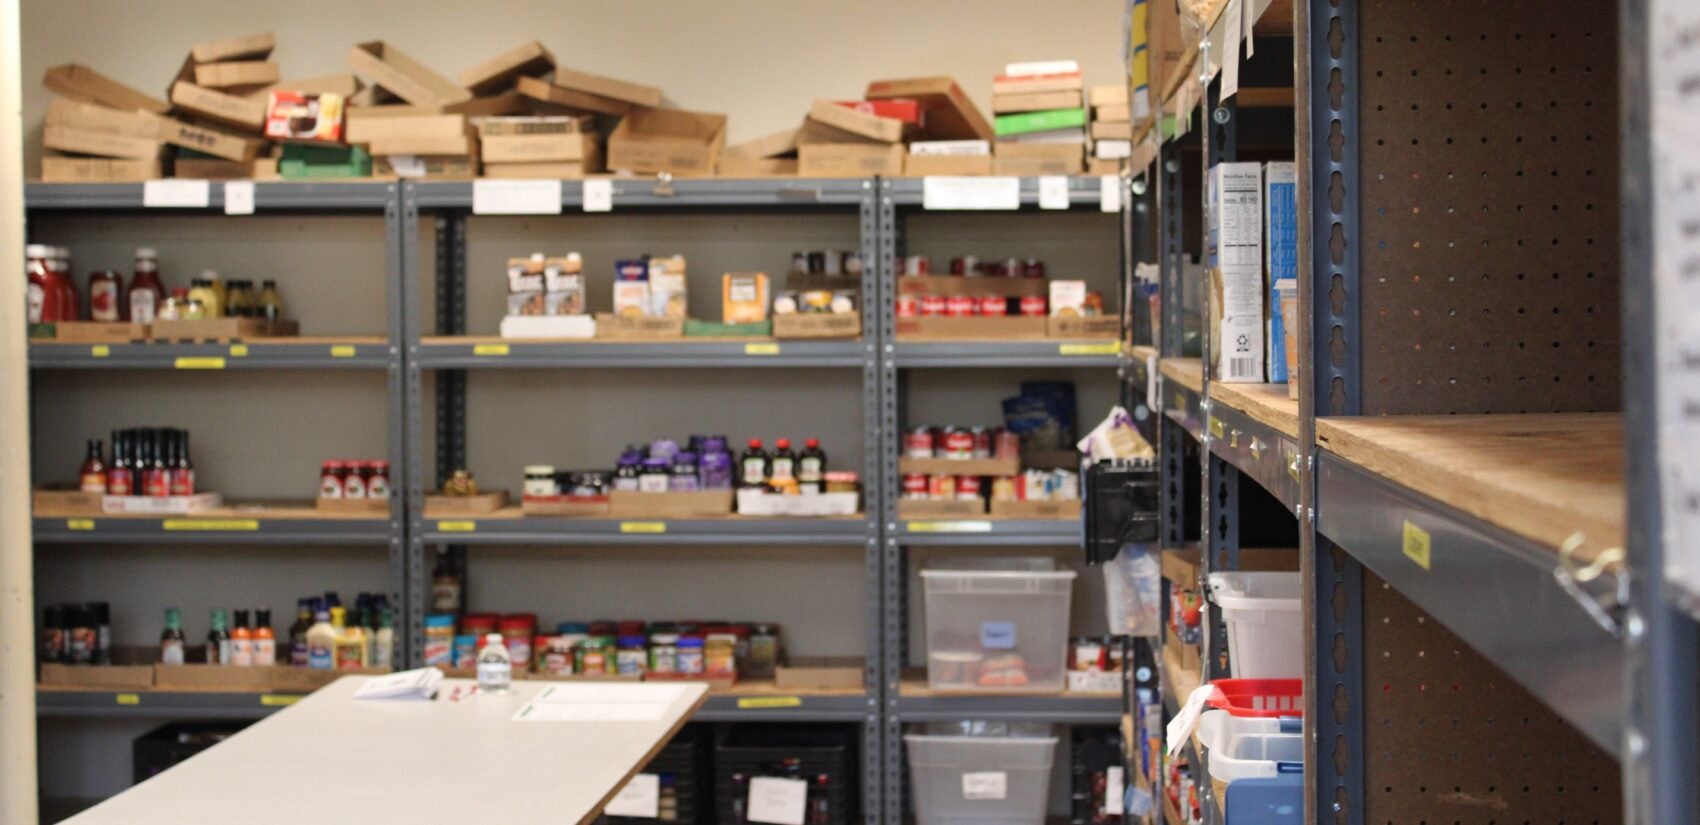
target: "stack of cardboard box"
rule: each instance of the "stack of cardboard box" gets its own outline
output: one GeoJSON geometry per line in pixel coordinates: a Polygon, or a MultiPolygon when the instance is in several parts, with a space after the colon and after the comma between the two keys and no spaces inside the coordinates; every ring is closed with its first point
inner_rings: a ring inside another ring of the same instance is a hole
{"type": "Polygon", "coordinates": [[[377,40],[352,47],[345,59],[349,68],[370,85],[355,95],[347,112],[347,140],[351,145],[348,159],[357,164],[368,154],[374,174],[416,178],[471,178],[478,173],[478,141],[468,117],[516,112],[524,106],[512,86],[523,73],[552,69],[553,59],[534,42],[467,70],[459,84],[435,72],[389,44],[377,40]]]}
{"type": "Polygon", "coordinates": [[[50,104],[43,131],[43,145],[49,152],[42,158],[41,175],[45,181],[138,181],[160,177],[164,143],[161,137],[160,116],[170,110],[170,105],[125,86],[77,64],[49,68],[43,84],[58,95],[50,104]]]}
{"type": "Polygon", "coordinates": [[[548,126],[497,125],[494,129],[549,129],[526,140],[515,140],[516,135],[499,135],[501,145],[486,155],[486,163],[518,165],[497,170],[492,176],[523,177],[529,164],[550,164],[532,167],[537,171],[552,171],[547,177],[579,177],[601,169],[602,152],[596,136],[598,129],[618,118],[618,124],[607,136],[607,167],[640,174],[667,173],[684,176],[710,176],[724,136],[725,116],[660,108],[663,94],[659,88],[577,70],[557,68],[550,77],[521,77],[518,89],[537,114],[550,116],[548,126]]]}
{"type": "Polygon", "coordinates": [[[1079,174],[1083,172],[1087,130],[1087,120],[1083,97],[1084,86],[1078,63],[1070,60],[1007,64],[1004,74],[994,78],[992,101],[998,142],[993,167],[995,174],[1028,176],[1079,174]]]}
{"type": "Polygon", "coordinates": [[[1098,174],[1112,174],[1119,170],[1121,163],[1130,157],[1132,152],[1132,126],[1128,87],[1124,85],[1093,86],[1088,93],[1092,114],[1090,131],[1091,143],[1091,171],[1098,174]]]}
{"type": "Polygon", "coordinates": [[[801,175],[807,177],[859,177],[903,174],[905,151],[904,140],[920,129],[923,111],[918,100],[903,98],[851,101],[814,100],[801,125],[727,148],[718,171],[723,176],[801,175]]]}

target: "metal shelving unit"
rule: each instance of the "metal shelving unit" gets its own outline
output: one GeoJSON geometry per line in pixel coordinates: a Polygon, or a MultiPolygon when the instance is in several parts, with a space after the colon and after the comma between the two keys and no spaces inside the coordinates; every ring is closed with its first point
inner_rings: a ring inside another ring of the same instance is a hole
{"type": "Polygon", "coordinates": [[[189,517],[175,518],[34,518],[32,527],[36,543],[65,544],[118,543],[254,545],[261,544],[321,544],[381,546],[392,537],[393,525],[386,519],[265,518],[259,515],[248,517],[238,514],[229,517],[209,518],[189,517]]]}
{"type": "Polygon", "coordinates": [[[424,519],[423,541],[428,544],[567,545],[571,544],[688,545],[859,545],[870,539],[866,522],[858,519],[761,519],[755,518],[677,519],[643,518],[619,519],[553,518],[528,517],[493,519],[424,519]]]}
{"type": "Polygon", "coordinates": [[[1122,696],[1075,696],[1053,695],[1028,695],[980,696],[951,695],[931,696],[901,695],[895,705],[899,723],[941,722],[971,719],[976,720],[1011,721],[1074,725],[1118,725],[1123,712],[1122,696]]]}
{"type": "Polygon", "coordinates": [[[370,341],[332,342],[172,343],[158,342],[95,344],[80,344],[32,342],[29,348],[29,364],[32,369],[159,369],[208,370],[237,369],[386,369],[399,358],[398,348],[380,339],[370,341]]]}
{"type": "Polygon", "coordinates": [[[897,341],[893,343],[893,357],[898,368],[943,367],[1004,368],[1012,367],[1088,368],[1114,368],[1122,365],[1120,345],[1113,341],[1072,341],[1039,340],[1035,341],[967,342],[933,342],[897,341]]]}
{"type": "Polygon", "coordinates": [[[505,341],[466,342],[440,339],[420,342],[418,361],[422,369],[591,368],[644,368],[861,367],[866,359],[866,344],[859,341],[770,340],[750,341],[694,340],[677,343],[588,341],[580,343],[505,341]]]}
{"type": "Polygon", "coordinates": [[[291,693],[223,692],[194,691],[47,690],[37,691],[37,716],[49,718],[180,719],[258,719],[299,701],[303,694],[291,693]]]}
{"type": "MultiPolygon", "coordinates": [[[[317,213],[344,211],[374,212],[387,209],[394,201],[398,185],[391,181],[306,182],[284,181],[252,182],[254,213],[275,211],[317,213]]],[[[213,210],[224,214],[226,182],[206,180],[207,198],[204,206],[151,207],[147,202],[148,183],[54,183],[34,182],[25,184],[25,201],[27,210],[134,211],[156,208],[165,213],[203,212],[213,210]]],[[[196,182],[173,182],[179,185],[192,185],[196,182]]]]}

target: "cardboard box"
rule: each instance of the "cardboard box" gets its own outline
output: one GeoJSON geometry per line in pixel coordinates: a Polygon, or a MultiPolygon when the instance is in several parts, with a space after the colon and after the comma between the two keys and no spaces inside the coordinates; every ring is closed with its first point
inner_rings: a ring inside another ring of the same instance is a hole
{"type": "Polygon", "coordinates": [[[1085,174],[1091,176],[1119,175],[1122,171],[1126,161],[1117,159],[1092,158],[1087,161],[1085,174]]]}
{"type": "Polygon", "coordinates": [[[725,153],[720,158],[717,169],[717,176],[729,178],[780,177],[793,177],[799,174],[799,161],[794,158],[761,158],[725,153]]]}
{"type": "Polygon", "coordinates": [[[343,141],[345,129],[343,97],[334,93],[305,93],[286,90],[275,90],[267,94],[267,116],[263,132],[270,139],[331,143],[339,144],[343,141]]]}
{"type": "Polygon", "coordinates": [[[767,320],[770,292],[769,280],[765,273],[722,273],[722,321],[727,324],[753,323],[767,320]]]}
{"type": "Polygon", "coordinates": [[[1025,94],[1062,91],[1083,91],[1084,87],[1082,75],[1077,71],[1036,74],[1011,75],[1007,74],[994,76],[992,95],[1025,94]]]}
{"type": "Polygon", "coordinates": [[[1000,295],[1012,298],[1047,295],[1049,280],[1038,278],[1010,278],[985,276],[973,277],[942,275],[904,276],[898,279],[899,294],[930,295],[1000,295]]]}
{"type": "Polygon", "coordinates": [[[54,324],[55,333],[54,339],[61,342],[84,343],[121,343],[146,340],[148,336],[148,324],[125,322],[96,322],[62,321],[54,324]]]}
{"type": "Polygon", "coordinates": [[[1132,141],[1132,125],[1127,122],[1115,122],[1099,120],[1091,122],[1090,129],[1090,136],[1095,140],[1113,140],[1132,141]]]}
{"type": "Polygon", "coordinates": [[[592,133],[590,118],[583,116],[496,116],[480,118],[472,122],[481,138],[513,136],[549,135],[570,135],[592,133]]]}
{"type": "Polygon", "coordinates": [[[476,177],[478,173],[478,162],[473,154],[449,155],[424,155],[402,154],[377,156],[373,160],[373,175],[383,177],[391,177],[421,180],[464,180],[476,177]]]}
{"type": "Polygon", "coordinates": [[[261,693],[272,691],[271,667],[240,667],[223,665],[197,664],[169,665],[161,664],[154,666],[154,688],[161,690],[220,691],[261,693]]]}
{"type": "Polygon", "coordinates": [[[816,99],[812,104],[808,114],[809,119],[833,128],[885,143],[893,143],[902,140],[904,125],[900,120],[866,113],[841,106],[829,100],[816,99]]]}
{"type": "Polygon", "coordinates": [[[511,90],[490,96],[474,98],[457,103],[450,103],[439,108],[441,112],[447,114],[460,114],[469,118],[512,115],[526,112],[528,108],[527,99],[516,90],[511,90]]]}
{"type": "Polygon", "coordinates": [[[375,157],[407,155],[437,157],[463,157],[475,160],[478,156],[478,139],[472,135],[450,136],[395,135],[367,142],[368,149],[375,157]]]}
{"type": "Polygon", "coordinates": [[[299,322],[289,320],[269,321],[252,318],[218,318],[190,320],[155,320],[148,331],[155,341],[224,341],[299,336],[299,322]]]}
{"type": "Polygon", "coordinates": [[[160,132],[159,137],[167,143],[230,161],[247,162],[255,159],[266,144],[263,140],[168,118],[161,118],[159,124],[160,132]]]}
{"type": "Polygon", "coordinates": [[[280,79],[276,63],[267,60],[203,63],[194,67],[194,82],[201,87],[221,89],[263,87],[276,83],[280,79]]]}
{"type": "Polygon", "coordinates": [[[836,105],[866,114],[898,120],[904,124],[906,130],[912,127],[918,127],[923,122],[924,110],[916,99],[892,98],[877,100],[836,101],[836,105]]]}
{"type": "Polygon", "coordinates": [[[191,50],[190,57],[195,63],[207,63],[245,58],[263,58],[269,55],[275,47],[275,38],[272,32],[259,33],[204,42],[194,45],[191,50]]]}
{"type": "Polygon", "coordinates": [[[1019,457],[976,459],[922,458],[899,456],[899,473],[920,473],[935,475],[1010,476],[1018,474],[1022,469],[1019,457]]]}
{"type": "Polygon", "coordinates": [[[439,518],[468,515],[475,515],[491,513],[506,507],[508,503],[508,492],[505,490],[486,491],[472,496],[454,496],[438,494],[426,494],[424,502],[426,518],[439,518]]]}
{"type": "Polygon", "coordinates": [[[1262,166],[1255,162],[1220,163],[1209,169],[1206,198],[1207,224],[1206,262],[1210,273],[1210,301],[1213,350],[1211,354],[1210,378],[1224,382],[1257,383],[1264,382],[1265,295],[1262,247],[1262,166]]]}
{"type": "Polygon", "coordinates": [[[595,317],[597,338],[635,340],[668,339],[683,337],[684,320],[680,318],[669,318],[617,315],[609,313],[598,313],[595,317]]]}
{"type": "Polygon", "coordinates": [[[875,175],[896,176],[903,174],[906,153],[903,144],[810,144],[799,147],[799,175],[805,177],[867,177],[875,175]]]}
{"type": "Polygon", "coordinates": [[[1270,384],[1290,381],[1287,363],[1286,332],[1280,306],[1280,297],[1277,282],[1284,279],[1298,279],[1297,245],[1298,221],[1296,197],[1297,171],[1294,162],[1272,162],[1265,165],[1263,203],[1265,260],[1267,292],[1266,315],[1266,369],[1270,384]]]}
{"type": "Polygon", "coordinates": [[[864,97],[871,100],[898,98],[912,98],[917,100],[925,111],[922,134],[933,139],[974,139],[991,140],[995,135],[992,126],[954,79],[947,76],[928,77],[873,81],[865,90],[864,97]]]}
{"type": "Polygon", "coordinates": [[[104,514],[103,495],[96,493],[86,493],[76,490],[35,490],[32,494],[32,516],[40,518],[96,516],[104,514]]]}
{"type": "Polygon", "coordinates": [[[782,339],[852,339],[860,337],[862,329],[860,312],[844,313],[799,313],[777,314],[772,317],[774,338],[782,339]]]}
{"type": "Polygon", "coordinates": [[[932,175],[955,176],[991,175],[992,170],[992,155],[917,155],[912,152],[906,156],[903,172],[904,176],[919,177],[932,175]]]}
{"type": "Polygon", "coordinates": [[[668,172],[682,176],[706,176],[712,174],[724,143],[726,120],[724,115],[665,109],[645,109],[635,111],[623,118],[608,140],[607,159],[609,168],[642,173],[668,172]]]}
{"type": "Polygon", "coordinates": [[[590,164],[574,162],[536,163],[484,163],[482,177],[504,179],[580,179],[595,173],[600,165],[600,161],[590,164]]]}
{"type": "Polygon", "coordinates": [[[435,140],[463,140],[474,133],[466,118],[460,115],[422,115],[370,117],[353,115],[357,110],[351,109],[346,131],[348,143],[372,143],[376,141],[435,140]]]}
{"type": "Polygon", "coordinates": [[[361,83],[354,74],[336,74],[303,79],[281,81],[250,95],[256,97],[263,97],[272,90],[291,91],[306,94],[336,94],[343,98],[345,104],[361,90],[361,83]]]}
{"type": "Polygon", "coordinates": [[[481,139],[481,159],[488,163],[517,162],[531,163],[554,162],[573,162],[582,163],[599,159],[600,153],[597,137],[593,134],[528,134],[524,135],[488,135],[481,139]]]}
{"type": "Polygon", "coordinates": [[[884,142],[825,124],[807,116],[798,130],[797,139],[797,146],[821,144],[862,144],[883,146],[888,144],[884,142]]]}
{"type": "Polygon", "coordinates": [[[611,512],[608,496],[562,496],[540,497],[531,496],[523,497],[521,504],[522,513],[526,516],[600,518],[607,518],[611,512]]]}
{"type": "Polygon", "coordinates": [[[46,148],[75,154],[140,160],[157,159],[162,153],[162,142],[157,138],[128,137],[124,135],[66,126],[45,126],[43,132],[43,144],[46,148]]]}
{"type": "Polygon", "coordinates": [[[1173,85],[1180,82],[1183,71],[1182,64],[1188,51],[1187,41],[1182,35],[1180,14],[1176,3],[1169,0],[1154,0],[1148,3],[1148,21],[1149,84],[1157,99],[1161,100],[1173,85]]]}
{"type": "Polygon", "coordinates": [[[248,179],[255,180],[274,179],[278,177],[278,159],[274,157],[262,157],[249,161],[234,161],[215,158],[201,158],[179,157],[173,163],[173,176],[178,178],[216,180],[248,179]]]}
{"type": "Polygon", "coordinates": [[[726,157],[735,155],[749,158],[760,159],[776,158],[781,156],[795,153],[799,144],[800,128],[790,128],[727,147],[723,153],[726,157]]]}
{"type": "Polygon", "coordinates": [[[1079,144],[1025,143],[1001,142],[996,144],[993,166],[993,174],[1019,176],[1068,175],[1080,174],[1084,167],[1084,146],[1079,144]]]}
{"type": "Polygon", "coordinates": [[[1093,115],[1095,122],[1109,122],[1126,123],[1130,122],[1131,111],[1129,105],[1125,103],[1108,105],[1094,106],[1093,115]]]}
{"type": "Polygon", "coordinates": [[[1053,91],[1049,92],[1031,92],[1011,94],[993,94],[992,107],[994,113],[1030,112],[1072,108],[1079,108],[1082,104],[1082,94],[1078,91],[1053,91]]]}
{"type": "Polygon", "coordinates": [[[146,690],[154,687],[154,664],[98,665],[70,665],[50,663],[43,663],[40,668],[39,686],[45,689],[68,687],[89,689],[146,690]]]}
{"type": "Polygon", "coordinates": [[[433,71],[404,53],[382,41],[372,41],[353,46],[347,56],[347,63],[350,68],[373,84],[412,104],[432,106],[442,106],[471,99],[473,94],[433,71]]]}
{"type": "Polygon", "coordinates": [[[1001,317],[929,317],[896,319],[896,331],[899,339],[922,340],[971,340],[1042,339],[1047,337],[1047,319],[1039,316],[1005,316],[1001,317]]]}
{"type": "Polygon", "coordinates": [[[946,500],[898,499],[898,518],[905,521],[942,519],[946,520],[979,517],[986,515],[986,504],[983,498],[976,497],[972,499],[954,499],[946,500]]]}
{"type": "Polygon", "coordinates": [[[1088,97],[1089,104],[1094,107],[1128,106],[1129,102],[1129,87],[1125,84],[1091,86],[1089,90],[1088,97]]]}
{"type": "Polygon", "coordinates": [[[40,181],[49,182],[140,182],[162,178],[161,162],[157,159],[143,160],[92,158],[78,158],[44,155],[41,159],[40,181]]]}
{"type": "Polygon", "coordinates": [[[520,76],[543,76],[555,68],[555,57],[539,41],[531,41],[464,70],[458,76],[459,84],[475,95],[481,96],[510,89],[520,76]]]}
{"type": "Polygon", "coordinates": [[[258,133],[263,129],[267,111],[267,102],[262,99],[228,94],[215,90],[202,88],[191,83],[179,81],[171,87],[171,103],[189,112],[220,124],[246,132],[258,133]]]}
{"type": "Polygon", "coordinates": [[[733,491],[728,489],[693,492],[648,493],[616,490],[609,493],[609,514],[615,518],[645,517],[662,518],[710,518],[730,515],[732,511],[733,491]]]}
{"type": "Polygon", "coordinates": [[[1002,501],[993,499],[990,506],[991,515],[1002,518],[1027,519],[1051,519],[1076,520],[1080,518],[1081,510],[1081,500],[1002,501]]]}
{"type": "Polygon", "coordinates": [[[60,126],[137,138],[152,139],[158,137],[160,129],[157,116],[144,112],[125,112],[98,105],[56,97],[50,103],[43,123],[48,126],[60,126]]]}
{"type": "Polygon", "coordinates": [[[1051,317],[1047,319],[1047,336],[1054,338],[1093,338],[1116,339],[1120,334],[1120,320],[1117,316],[1100,315],[1096,316],[1062,317],[1051,317]]]}
{"type": "Polygon", "coordinates": [[[573,111],[612,115],[624,115],[639,107],[630,103],[562,87],[541,79],[523,76],[518,79],[516,88],[519,94],[527,98],[573,111]]]}
{"type": "Polygon", "coordinates": [[[379,519],[390,512],[390,499],[338,499],[316,498],[314,506],[315,510],[322,513],[355,516],[368,516],[379,519]]]}
{"type": "Polygon", "coordinates": [[[864,685],[866,661],[856,657],[793,657],[788,662],[777,666],[775,670],[775,686],[782,689],[861,689],[864,685]]]}
{"type": "Polygon", "coordinates": [[[55,93],[74,100],[102,105],[122,111],[144,110],[156,114],[167,114],[170,110],[170,104],[110,79],[81,64],[66,64],[51,68],[44,74],[43,85],[55,93]]]}
{"type": "Polygon", "coordinates": [[[662,102],[662,93],[659,88],[580,71],[557,67],[554,73],[553,85],[599,97],[622,101],[641,107],[658,108],[662,102]]]}

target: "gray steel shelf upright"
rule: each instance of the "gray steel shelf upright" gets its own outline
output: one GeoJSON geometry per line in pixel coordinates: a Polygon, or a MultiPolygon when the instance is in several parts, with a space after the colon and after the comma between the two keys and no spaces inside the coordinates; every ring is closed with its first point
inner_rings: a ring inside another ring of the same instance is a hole
{"type": "MultiPolygon", "coordinates": [[[[450,547],[460,554],[471,544],[713,545],[732,547],[760,544],[863,546],[867,664],[862,696],[801,696],[796,707],[778,707],[733,696],[713,696],[696,718],[712,722],[859,722],[863,730],[862,803],[868,825],[878,824],[883,796],[880,657],[880,461],[882,438],[878,405],[882,388],[876,351],[880,339],[876,313],[865,311],[860,341],[780,341],[772,345],[690,340],[661,343],[532,343],[513,341],[494,346],[423,338],[419,222],[422,215],[435,218],[437,337],[466,335],[466,226],[473,204],[472,182],[421,182],[406,184],[401,196],[409,446],[412,453],[407,489],[411,511],[408,591],[413,597],[407,623],[411,651],[421,651],[429,568],[426,546],[450,547]],[[438,485],[423,478],[423,451],[436,444],[438,473],[466,465],[466,370],[591,367],[656,368],[760,368],[797,367],[860,368],[863,377],[866,515],[860,519],[730,520],[425,519],[422,494],[438,485]],[[437,380],[437,432],[423,431],[423,385],[427,371],[437,380]]],[[[856,210],[859,215],[863,308],[882,305],[877,264],[874,179],[614,179],[612,221],[629,212],[688,214],[713,210],[780,211],[856,210]]],[[[569,180],[561,193],[564,213],[583,209],[582,188],[569,180]]]]}

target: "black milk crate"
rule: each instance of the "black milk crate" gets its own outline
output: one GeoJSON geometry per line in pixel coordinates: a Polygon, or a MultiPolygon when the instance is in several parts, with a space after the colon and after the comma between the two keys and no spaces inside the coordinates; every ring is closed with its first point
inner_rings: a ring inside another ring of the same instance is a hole
{"type": "Polygon", "coordinates": [[[133,783],[140,783],[191,757],[248,726],[250,721],[226,721],[178,722],[159,727],[133,740],[133,783]]]}
{"type": "Polygon", "coordinates": [[[707,820],[708,812],[712,810],[707,730],[698,725],[687,725],[638,772],[658,775],[664,789],[671,784],[676,800],[676,809],[670,816],[664,809],[657,819],[608,816],[603,820],[612,825],[649,825],[656,822],[675,822],[681,825],[700,825],[707,820]]]}
{"type": "Polygon", "coordinates": [[[1106,461],[1089,465],[1084,478],[1085,512],[1085,551],[1088,564],[1099,564],[1114,559],[1124,544],[1135,543],[1155,544],[1158,540],[1158,520],[1160,505],[1158,467],[1150,461],[1106,461]]]}
{"type": "Polygon", "coordinates": [[[1106,798],[1108,772],[1110,768],[1124,769],[1122,790],[1125,794],[1127,779],[1122,741],[1119,731],[1112,728],[1074,728],[1071,733],[1071,825],[1114,825],[1122,820],[1121,816],[1102,813],[1106,798]]]}
{"type": "Polygon", "coordinates": [[[734,807],[746,804],[747,786],[734,783],[734,776],[754,777],[771,776],[800,779],[810,782],[809,803],[812,809],[818,798],[828,806],[824,816],[816,816],[812,810],[805,812],[805,825],[851,825],[859,806],[856,743],[861,733],[849,727],[788,724],[742,724],[726,729],[714,751],[715,805],[719,825],[740,825],[734,807]],[[815,785],[816,778],[824,773],[828,778],[823,794],[815,785]]]}

